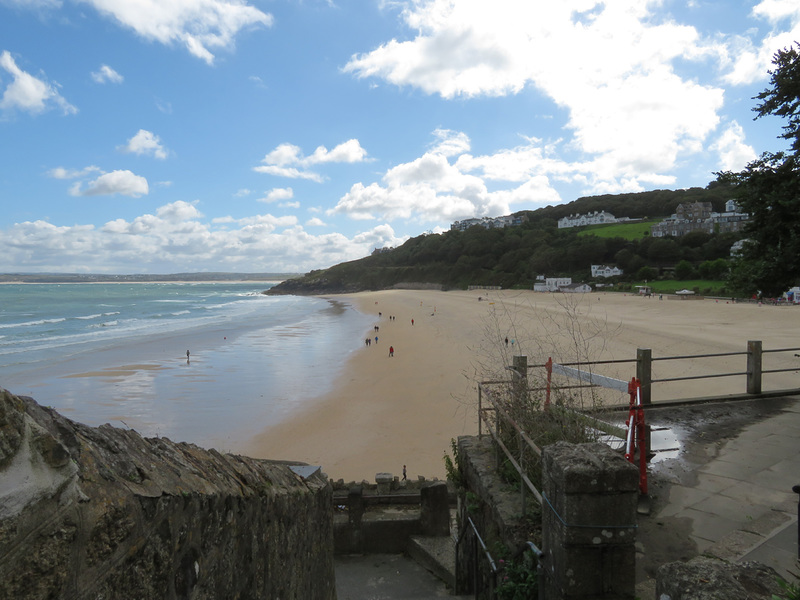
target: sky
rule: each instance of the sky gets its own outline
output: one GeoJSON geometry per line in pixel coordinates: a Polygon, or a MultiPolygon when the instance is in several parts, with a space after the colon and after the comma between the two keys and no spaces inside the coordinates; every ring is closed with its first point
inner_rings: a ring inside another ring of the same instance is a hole
{"type": "Polygon", "coordinates": [[[365,256],[377,248],[398,246],[412,236],[446,231],[454,221],[475,217],[493,217],[572,201],[580,196],[707,186],[720,170],[739,170],[761,153],[783,149],[779,119],[754,119],[754,96],[767,87],[773,53],[800,40],[800,3],[795,0],[559,0],[553,3],[521,0],[0,0],[0,272],[138,273],[231,272],[305,272],[365,256]]]}

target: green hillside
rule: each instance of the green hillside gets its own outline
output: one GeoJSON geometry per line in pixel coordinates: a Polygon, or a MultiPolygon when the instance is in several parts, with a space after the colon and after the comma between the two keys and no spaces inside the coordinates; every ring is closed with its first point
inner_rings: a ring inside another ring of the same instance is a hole
{"type": "Polygon", "coordinates": [[[650,226],[660,222],[660,219],[646,219],[648,220],[638,221],[631,223],[622,223],[595,225],[588,226],[581,228],[577,235],[582,236],[586,236],[591,235],[602,238],[612,238],[617,237],[628,240],[637,240],[650,235],[650,226]]]}
{"type": "Polygon", "coordinates": [[[538,276],[570,276],[575,281],[591,281],[591,264],[612,264],[624,270],[622,281],[632,282],[641,279],[674,278],[673,274],[678,273],[687,278],[719,279],[718,275],[726,271],[731,246],[740,236],[736,234],[710,234],[695,232],[679,238],[650,238],[648,225],[672,214],[680,202],[709,201],[720,211],[731,191],[716,183],[703,188],[584,198],[564,205],[517,213],[526,220],[519,226],[490,230],[477,225],[463,232],[453,230],[440,234],[425,234],[412,238],[399,247],[391,249],[376,249],[370,256],[309,273],[276,286],[270,293],[319,294],[384,289],[400,284],[434,284],[449,288],[465,288],[470,285],[488,285],[506,288],[532,288],[538,276]],[[618,217],[649,218],[644,222],[594,227],[557,229],[558,218],[572,214],[581,214],[604,209],[618,217]]]}

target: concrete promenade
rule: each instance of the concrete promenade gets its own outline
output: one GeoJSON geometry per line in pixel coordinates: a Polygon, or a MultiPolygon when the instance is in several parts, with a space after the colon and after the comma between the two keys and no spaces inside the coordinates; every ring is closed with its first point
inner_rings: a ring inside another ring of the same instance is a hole
{"type": "MultiPolygon", "coordinates": [[[[767,399],[729,403],[731,413],[749,413],[748,423],[734,425],[732,435],[722,437],[700,424],[680,456],[653,467],[664,483],[650,493],[654,496],[652,515],[640,519],[640,541],[644,557],[652,551],[663,561],[688,559],[693,555],[709,555],[736,562],[755,560],[774,568],[786,581],[798,583],[800,574],[798,559],[798,495],[792,491],[792,486],[800,484],[800,397],[767,399]],[[671,557],[669,545],[672,541],[675,555],[671,557]],[[686,545],[680,544],[682,536],[687,536],[686,545]],[[759,419],[761,409],[767,416],[759,419]]],[[[639,598],[651,598],[649,590],[655,583],[639,569],[639,598]]],[[[658,411],[654,410],[650,421],[658,422],[658,411]]],[[[726,428],[724,422],[716,430],[726,428]]]]}

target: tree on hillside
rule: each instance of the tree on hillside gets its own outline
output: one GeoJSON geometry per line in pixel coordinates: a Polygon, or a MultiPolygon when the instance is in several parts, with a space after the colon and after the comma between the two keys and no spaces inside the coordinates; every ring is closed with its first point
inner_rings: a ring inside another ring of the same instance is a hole
{"type": "Polygon", "coordinates": [[[800,282],[800,59],[800,44],[777,52],[772,60],[776,68],[770,71],[770,86],[755,98],[762,102],[754,108],[758,118],[768,115],[780,116],[788,120],[780,137],[791,141],[791,152],[766,152],[739,173],[717,173],[719,180],[736,185],[735,194],[741,210],[751,215],[745,230],[746,241],[731,270],[730,283],[734,289],[748,294],[759,292],[767,296],[778,296],[800,282]]]}

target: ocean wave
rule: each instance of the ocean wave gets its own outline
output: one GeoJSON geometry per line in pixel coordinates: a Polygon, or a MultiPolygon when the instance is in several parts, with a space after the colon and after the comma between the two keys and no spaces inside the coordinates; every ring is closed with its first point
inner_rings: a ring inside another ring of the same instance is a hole
{"type": "Polygon", "coordinates": [[[114,321],[109,321],[101,323],[93,324],[89,327],[94,328],[98,328],[116,326],[120,323],[119,322],[118,320],[112,320],[114,321]]]}
{"type": "Polygon", "coordinates": [[[0,324],[0,329],[9,329],[19,327],[29,327],[47,324],[59,323],[63,322],[67,320],[66,318],[54,318],[50,319],[43,319],[32,321],[16,323],[0,324]]]}
{"type": "Polygon", "coordinates": [[[179,316],[192,313],[188,310],[182,310],[184,311],[179,311],[171,313],[169,314],[172,316],[179,316]]]}

